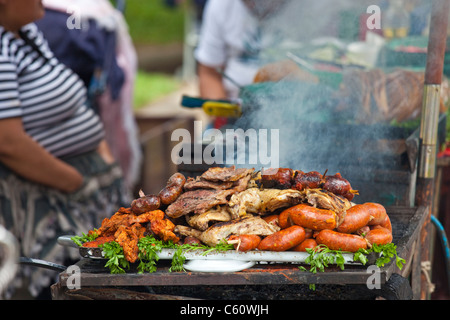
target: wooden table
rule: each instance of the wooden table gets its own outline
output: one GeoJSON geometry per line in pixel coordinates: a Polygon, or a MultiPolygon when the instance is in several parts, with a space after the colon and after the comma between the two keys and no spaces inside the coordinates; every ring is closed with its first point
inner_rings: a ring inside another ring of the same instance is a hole
{"type": "Polygon", "coordinates": [[[323,272],[315,274],[299,269],[297,264],[258,264],[249,269],[238,272],[224,273],[192,272],[168,272],[170,261],[158,261],[158,271],[153,273],[139,274],[132,269],[125,274],[114,275],[104,268],[105,261],[85,258],[76,263],[80,270],[80,289],[69,290],[72,273],[62,272],[57,283],[52,286],[52,293],[54,299],[162,299],[240,299],[276,300],[319,299],[373,299],[380,297],[387,299],[414,299],[420,292],[420,263],[417,259],[420,255],[420,249],[417,245],[426,210],[422,208],[395,207],[387,209],[393,225],[393,234],[398,254],[407,261],[402,270],[398,269],[393,261],[379,269],[380,289],[368,289],[367,282],[372,282],[374,272],[368,272],[368,266],[346,265],[343,271],[333,265],[323,272]],[[310,284],[316,284],[316,290],[310,289],[310,284]]]}

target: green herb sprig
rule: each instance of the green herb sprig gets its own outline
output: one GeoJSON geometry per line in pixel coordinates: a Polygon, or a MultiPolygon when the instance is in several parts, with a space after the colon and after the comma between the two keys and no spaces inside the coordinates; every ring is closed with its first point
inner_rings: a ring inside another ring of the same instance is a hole
{"type": "Polygon", "coordinates": [[[125,269],[129,269],[130,263],[126,259],[124,255],[123,248],[117,242],[114,241],[102,244],[101,247],[104,253],[104,257],[108,260],[105,266],[110,269],[111,274],[117,274],[126,273],[125,269]]]}
{"type": "Polygon", "coordinates": [[[376,253],[380,253],[380,257],[377,259],[376,264],[378,267],[382,267],[386,264],[388,264],[395,256],[395,262],[397,267],[401,270],[406,262],[403,258],[399,257],[397,253],[397,246],[392,243],[388,243],[390,244],[383,245],[379,245],[373,244],[371,250],[376,253]]]}
{"type": "Polygon", "coordinates": [[[90,234],[88,234],[82,233],[82,236],[74,236],[70,238],[74,243],[81,247],[85,242],[87,242],[94,241],[98,236],[97,232],[96,234],[97,229],[94,229],[94,232],[90,234]]]}
{"type": "MultiPolygon", "coordinates": [[[[339,250],[332,250],[324,245],[319,245],[313,249],[307,248],[306,250],[309,255],[305,260],[305,263],[310,265],[309,272],[315,273],[324,272],[326,267],[327,267],[331,264],[336,264],[342,271],[344,268],[345,260],[343,256],[343,252],[339,250]]],[[[361,249],[354,253],[353,258],[354,261],[366,265],[368,261],[367,256],[373,252],[380,254],[375,263],[378,267],[382,267],[390,262],[395,257],[396,266],[401,270],[405,262],[403,258],[399,257],[397,253],[397,246],[392,243],[381,245],[373,244],[372,248],[368,249],[361,249]]],[[[309,271],[303,266],[299,266],[299,269],[303,271],[309,271]]],[[[315,290],[315,284],[310,284],[310,289],[315,290]]]]}
{"type": "MultiPolygon", "coordinates": [[[[320,272],[324,272],[326,267],[327,267],[331,264],[335,264],[342,270],[344,270],[344,266],[345,260],[342,255],[342,251],[338,250],[332,250],[324,245],[320,245],[313,249],[309,248],[305,249],[309,255],[305,260],[305,263],[310,265],[309,271],[315,274],[315,273],[320,272]]],[[[305,272],[307,269],[302,266],[298,267],[305,272]]]]}
{"type": "MultiPolygon", "coordinates": [[[[185,244],[181,245],[175,244],[171,241],[164,242],[149,235],[140,239],[138,243],[139,254],[138,255],[139,263],[137,267],[138,273],[154,273],[157,269],[157,263],[159,260],[159,254],[164,249],[174,249],[171,265],[168,272],[180,272],[185,271],[183,266],[186,259],[184,253],[194,250],[202,250],[202,255],[206,255],[212,252],[222,252],[234,249],[233,245],[228,244],[225,240],[221,242],[215,247],[198,244],[185,244]]],[[[104,244],[100,246],[104,253],[104,257],[108,260],[104,266],[110,269],[111,274],[117,274],[124,273],[130,268],[130,264],[125,258],[123,248],[117,242],[113,241],[104,244]]],[[[79,237],[77,244],[81,246],[84,242],[93,240],[87,239],[84,234],[83,237],[79,237]]]]}

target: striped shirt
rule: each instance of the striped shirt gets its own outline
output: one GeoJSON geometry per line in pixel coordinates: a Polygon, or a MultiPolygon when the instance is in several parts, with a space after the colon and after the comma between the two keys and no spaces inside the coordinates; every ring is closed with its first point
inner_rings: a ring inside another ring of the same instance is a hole
{"type": "Polygon", "coordinates": [[[21,117],[26,133],[33,139],[56,157],[71,156],[94,150],[104,136],[103,126],[98,116],[86,105],[87,91],[83,83],[78,76],[54,57],[41,33],[34,24],[29,24],[21,29],[21,38],[17,38],[10,32],[6,31],[0,25],[0,126],[2,119],[21,117]]]}

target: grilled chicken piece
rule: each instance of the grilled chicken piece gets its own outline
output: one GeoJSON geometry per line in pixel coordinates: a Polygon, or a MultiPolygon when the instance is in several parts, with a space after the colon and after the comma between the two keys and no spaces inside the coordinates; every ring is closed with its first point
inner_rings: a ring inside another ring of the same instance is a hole
{"type": "Polygon", "coordinates": [[[233,195],[228,203],[230,212],[233,219],[235,219],[244,216],[248,213],[253,213],[262,215],[273,212],[280,208],[292,206],[301,203],[304,198],[303,193],[297,190],[289,189],[282,190],[278,189],[265,189],[261,190],[257,188],[251,188],[237,194],[233,195]]]}
{"type": "Polygon", "coordinates": [[[120,226],[114,234],[115,240],[123,249],[126,260],[133,264],[138,258],[139,249],[138,248],[138,242],[141,237],[143,237],[146,228],[138,224],[134,224],[131,228],[124,226],[120,226]]]}
{"type": "Polygon", "coordinates": [[[165,241],[171,241],[175,243],[178,243],[180,239],[175,234],[173,231],[175,227],[175,226],[170,220],[166,219],[157,219],[153,221],[152,221],[147,228],[150,227],[151,232],[153,233],[162,240],[165,241]]]}
{"type": "Polygon", "coordinates": [[[251,235],[249,234],[264,236],[270,235],[280,230],[279,228],[264,221],[261,217],[248,215],[242,218],[225,222],[217,223],[205,230],[204,232],[184,226],[176,226],[175,231],[184,236],[193,236],[197,238],[207,245],[214,247],[222,241],[226,239],[231,235],[251,235]]]}
{"type": "Polygon", "coordinates": [[[201,178],[210,181],[233,182],[237,181],[242,178],[252,174],[254,171],[254,169],[241,168],[237,169],[233,166],[229,167],[217,167],[211,168],[201,175],[201,178]]]}
{"type": "Polygon", "coordinates": [[[335,195],[334,193],[321,189],[305,189],[304,193],[307,201],[312,206],[320,208],[334,211],[337,215],[337,225],[339,226],[343,221],[345,217],[347,210],[352,207],[351,202],[345,198],[341,196],[335,195]]]}
{"type": "Polygon", "coordinates": [[[194,228],[202,231],[206,230],[209,226],[210,222],[225,222],[231,220],[231,216],[226,207],[222,206],[217,207],[209,210],[204,213],[196,215],[187,215],[186,220],[189,225],[194,228]]]}
{"type": "Polygon", "coordinates": [[[97,233],[98,237],[102,237],[113,236],[120,226],[130,226],[131,224],[129,220],[130,215],[132,214],[129,208],[120,208],[111,218],[107,218],[103,219],[101,226],[96,230],[89,230],[89,234],[97,233]]]}

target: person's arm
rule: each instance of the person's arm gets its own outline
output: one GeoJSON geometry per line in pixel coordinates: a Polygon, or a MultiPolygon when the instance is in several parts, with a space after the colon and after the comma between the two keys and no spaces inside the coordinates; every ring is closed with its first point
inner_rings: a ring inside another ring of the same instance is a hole
{"type": "Polygon", "coordinates": [[[199,84],[200,96],[205,99],[226,99],[227,97],[226,91],[224,87],[223,82],[222,76],[215,68],[209,67],[203,64],[199,63],[198,66],[198,78],[199,84]]]}
{"type": "Polygon", "coordinates": [[[0,119],[0,162],[20,176],[26,179],[67,193],[74,192],[82,186],[83,182],[83,176],[73,167],[53,156],[42,147],[29,136],[25,132],[20,118],[0,119]]]}

